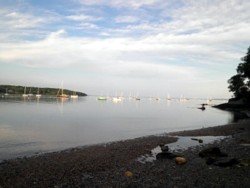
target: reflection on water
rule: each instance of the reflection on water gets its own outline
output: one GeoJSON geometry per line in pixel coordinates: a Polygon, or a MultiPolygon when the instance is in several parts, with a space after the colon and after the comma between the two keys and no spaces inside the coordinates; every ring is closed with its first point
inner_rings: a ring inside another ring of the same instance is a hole
{"type": "MultiPolygon", "coordinates": [[[[43,152],[59,150],[79,146],[119,140],[172,131],[198,128],[229,123],[232,119],[231,113],[215,109],[208,106],[204,112],[196,108],[205,101],[199,100],[192,100],[181,102],[178,100],[149,100],[149,98],[141,98],[141,100],[128,99],[124,99],[118,103],[113,103],[112,97],[104,101],[97,100],[96,97],[80,97],[79,99],[75,99],[39,98],[41,99],[29,98],[24,99],[18,98],[0,99],[0,160],[43,152]]],[[[224,101],[217,101],[218,104],[224,101]]]]}

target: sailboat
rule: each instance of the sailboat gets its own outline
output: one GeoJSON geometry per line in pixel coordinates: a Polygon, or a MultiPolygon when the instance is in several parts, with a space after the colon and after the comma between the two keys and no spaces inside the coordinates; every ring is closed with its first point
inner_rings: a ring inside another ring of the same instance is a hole
{"type": "Polygon", "coordinates": [[[41,96],[41,94],[39,94],[39,87],[36,95],[36,98],[40,98],[41,96]]]}
{"type": "Polygon", "coordinates": [[[24,95],[23,93],[22,97],[28,97],[28,95],[26,93],[26,85],[24,89],[24,95]]]}
{"type": "Polygon", "coordinates": [[[161,99],[158,97],[156,97],[155,100],[158,101],[161,99]]]}
{"type": "Polygon", "coordinates": [[[78,96],[74,90],[72,95],[70,95],[70,98],[74,99],[78,98],[78,96]]]}
{"type": "Polygon", "coordinates": [[[136,101],[140,100],[138,92],[136,97],[135,95],[135,100],[138,100],[136,101]]]}
{"type": "Polygon", "coordinates": [[[69,96],[63,93],[63,81],[62,84],[62,88],[58,90],[57,96],[58,98],[62,98],[66,99],[70,97],[69,96]],[[60,95],[60,91],[61,89],[61,93],[60,95]]]}
{"type": "Polygon", "coordinates": [[[122,98],[118,96],[117,91],[116,93],[116,97],[113,97],[112,100],[114,103],[122,102],[122,98]]]}
{"type": "Polygon", "coordinates": [[[123,100],[119,97],[113,97],[112,100],[114,103],[117,103],[122,101],[123,100]]]}
{"type": "Polygon", "coordinates": [[[167,100],[171,100],[170,95],[168,93],[167,100]]]}
{"type": "Polygon", "coordinates": [[[8,91],[6,87],[6,93],[3,95],[8,96],[9,95],[7,91],[8,91]]]}
{"type": "Polygon", "coordinates": [[[133,98],[131,92],[130,92],[129,96],[129,100],[132,100],[133,98]]]}
{"type": "Polygon", "coordinates": [[[28,96],[30,97],[34,95],[31,93],[31,88],[30,88],[28,96]]]}

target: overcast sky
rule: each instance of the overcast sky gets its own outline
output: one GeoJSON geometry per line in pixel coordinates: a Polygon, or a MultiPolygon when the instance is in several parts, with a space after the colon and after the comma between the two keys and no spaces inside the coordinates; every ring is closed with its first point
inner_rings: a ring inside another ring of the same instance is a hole
{"type": "Polygon", "coordinates": [[[126,94],[130,92],[146,96],[167,96],[168,92],[171,96],[202,97],[229,97],[233,94],[228,92],[227,80],[236,73],[235,69],[241,57],[245,55],[250,42],[250,0],[137,0],[29,0],[0,0],[0,84],[17,84],[29,86],[50,87],[59,87],[63,79],[65,88],[83,91],[89,94],[111,94],[122,92],[126,94]]]}

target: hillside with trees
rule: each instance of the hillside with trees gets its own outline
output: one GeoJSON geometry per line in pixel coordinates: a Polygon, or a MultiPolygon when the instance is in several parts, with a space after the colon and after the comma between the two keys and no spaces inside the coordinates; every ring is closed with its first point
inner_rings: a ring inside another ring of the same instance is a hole
{"type": "MultiPolygon", "coordinates": [[[[0,94],[5,94],[6,92],[11,95],[19,95],[24,93],[25,86],[24,88],[24,86],[6,85],[0,85],[0,94]]],[[[57,95],[58,92],[60,88],[39,88],[39,93],[43,95],[53,96],[57,95]]],[[[69,90],[68,89],[64,89],[64,94],[71,95],[72,95],[74,91],[79,96],[86,96],[88,95],[82,92],[69,90]]],[[[38,90],[38,87],[26,87],[26,93],[29,94],[37,94],[38,90]]]]}

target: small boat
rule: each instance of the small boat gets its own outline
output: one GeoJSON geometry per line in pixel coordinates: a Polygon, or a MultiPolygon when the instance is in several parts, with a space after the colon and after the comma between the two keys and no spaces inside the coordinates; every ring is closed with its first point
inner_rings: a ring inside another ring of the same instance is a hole
{"type": "Polygon", "coordinates": [[[129,100],[131,100],[133,99],[131,92],[130,91],[129,98],[128,96],[129,100]]]}
{"type": "Polygon", "coordinates": [[[78,96],[74,90],[73,95],[70,95],[70,98],[75,99],[79,98],[78,97],[78,96]]]}
{"type": "Polygon", "coordinates": [[[28,96],[31,97],[34,95],[31,93],[31,88],[30,88],[28,96]]]}
{"type": "Polygon", "coordinates": [[[69,97],[69,96],[63,93],[63,81],[62,84],[61,89],[58,90],[57,97],[58,98],[68,99],[69,97]],[[61,95],[60,93],[61,90],[61,95]]]}
{"type": "Polygon", "coordinates": [[[96,99],[101,100],[107,100],[107,97],[103,96],[100,96],[96,99]]]}
{"type": "Polygon", "coordinates": [[[202,106],[197,109],[199,109],[203,111],[206,109],[205,106],[207,104],[202,104],[202,106]]]}
{"type": "Polygon", "coordinates": [[[9,95],[7,91],[9,90],[6,88],[6,93],[3,95],[8,96],[9,95]]]}
{"type": "Polygon", "coordinates": [[[36,95],[36,98],[40,98],[41,96],[41,94],[39,94],[39,87],[36,95]]]}
{"type": "Polygon", "coordinates": [[[123,100],[119,97],[113,97],[112,100],[114,103],[117,103],[122,101],[123,100]]]}
{"type": "Polygon", "coordinates": [[[184,98],[182,94],[179,100],[181,102],[185,102],[189,100],[189,98],[188,100],[185,96],[184,98]]]}
{"type": "Polygon", "coordinates": [[[63,98],[68,99],[69,97],[69,96],[65,94],[61,94],[56,96],[59,98],[63,98]]]}
{"type": "Polygon", "coordinates": [[[123,100],[126,98],[123,96],[123,92],[121,92],[120,96],[117,98],[121,98],[119,99],[123,100]]]}
{"type": "Polygon", "coordinates": [[[168,93],[167,100],[171,100],[170,95],[168,93]]]}
{"type": "Polygon", "coordinates": [[[122,98],[123,99],[120,95],[119,97],[116,91],[116,97],[114,97],[112,98],[112,102],[117,103],[122,102],[122,98]]]}
{"type": "Polygon", "coordinates": [[[137,95],[133,98],[138,101],[140,100],[138,92],[137,95]]]}
{"type": "Polygon", "coordinates": [[[26,93],[26,86],[24,89],[24,95],[23,93],[22,97],[28,97],[28,95],[26,93]]]}

